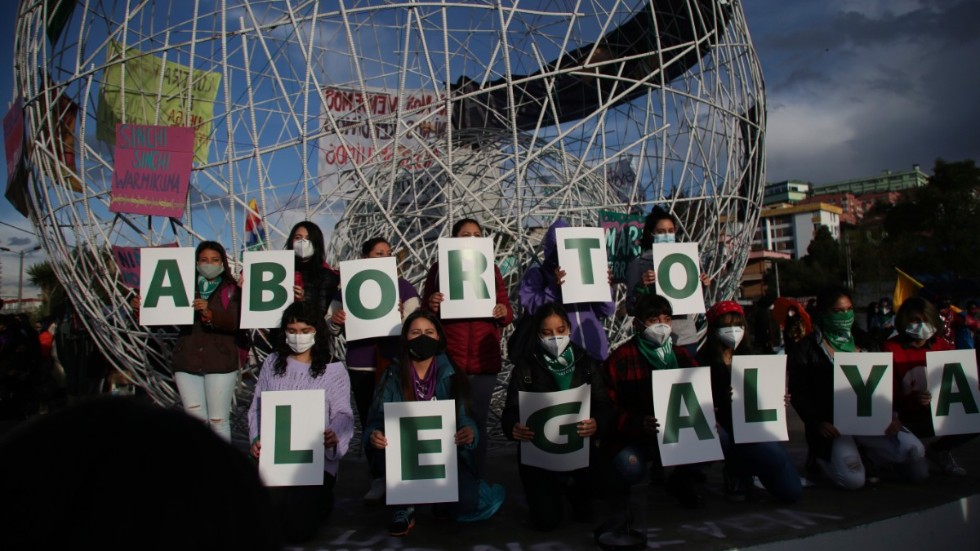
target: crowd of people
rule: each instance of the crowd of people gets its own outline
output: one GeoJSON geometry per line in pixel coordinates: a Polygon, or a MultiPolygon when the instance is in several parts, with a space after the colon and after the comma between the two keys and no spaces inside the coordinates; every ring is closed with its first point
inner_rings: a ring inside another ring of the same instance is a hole
{"type": "MultiPolygon", "coordinates": [[[[520,422],[519,392],[557,392],[590,385],[590,411],[575,424],[576,436],[590,439],[588,467],[566,472],[523,464],[518,446],[517,466],[531,525],[542,530],[555,530],[567,518],[585,522],[593,518],[593,499],[605,493],[627,493],[632,485],[657,480],[682,508],[701,508],[705,505],[703,463],[663,467],[656,438],[662,423],[655,417],[651,381],[653,371],[702,366],[709,369],[717,432],[724,456],[724,491],[731,501],[745,501],[756,480],[779,502],[794,503],[802,497],[801,475],[781,442],[737,443],[733,437],[731,372],[734,357],[772,352],[772,339],[753,338],[745,308],[733,299],[710,304],[701,328],[695,315],[675,316],[671,300],[656,293],[656,274],[649,249],[653,243],[680,242],[677,219],[658,207],[646,219],[642,235],[643,252],[627,269],[626,309],[633,322],[632,337],[612,348],[602,322],[617,314],[614,301],[563,304],[562,291],[566,273],[558,262],[554,231],[568,225],[559,219],[546,231],[540,261],[523,275],[519,291],[522,313],[506,347],[512,367],[499,426],[506,438],[522,443],[535,439],[534,429],[520,422]]],[[[399,279],[401,335],[349,341],[342,359],[331,348],[331,337],[344,334],[348,317],[339,291],[340,274],[325,262],[324,235],[313,222],[300,222],[290,232],[285,248],[295,251],[296,273],[292,304],[284,311],[280,327],[271,331],[272,349],[260,369],[248,418],[251,457],[263,454],[259,426],[264,391],[323,389],[327,408],[322,485],[273,488],[272,500],[283,538],[291,543],[309,540],[330,515],[340,461],[350,447],[359,420],[370,483],[363,500],[370,505],[385,503],[385,403],[455,399],[459,500],[432,506],[432,517],[445,521],[470,522],[491,518],[507,497],[502,486],[487,480],[487,451],[492,393],[501,382],[503,330],[516,319],[500,269],[494,268],[494,305],[491,316],[443,320],[438,313],[446,297],[439,287],[439,266],[431,265],[420,293],[408,280],[399,279]]],[[[787,358],[786,400],[803,420],[809,453],[805,469],[832,485],[852,491],[887,475],[918,483],[935,471],[954,476],[966,475],[951,453],[975,435],[936,437],[928,408],[933,399],[917,374],[928,352],[972,344],[980,323],[976,302],[960,314],[916,296],[905,301],[893,315],[888,300],[874,304],[864,331],[857,327],[851,293],[846,288],[826,288],[810,305],[782,304],[781,336],[787,358]],[[834,424],[834,354],[884,350],[894,355],[894,416],[876,437],[843,434],[834,424]]],[[[195,322],[180,329],[171,365],[183,409],[229,441],[231,404],[244,357],[239,328],[241,289],[221,244],[206,240],[196,248],[195,322]]],[[[416,524],[416,506],[391,506],[390,535],[406,536],[416,524]]],[[[392,245],[378,236],[363,243],[362,258],[391,257],[392,245]]],[[[485,232],[477,220],[466,218],[453,224],[451,237],[482,237],[485,232]]],[[[5,351],[12,335],[29,329],[4,315],[0,331],[5,351]]],[[[763,305],[765,331],[769,333],[769,308],[763,305]]],[[[130,304],[139,315],[139,297],[130,304]]]]}

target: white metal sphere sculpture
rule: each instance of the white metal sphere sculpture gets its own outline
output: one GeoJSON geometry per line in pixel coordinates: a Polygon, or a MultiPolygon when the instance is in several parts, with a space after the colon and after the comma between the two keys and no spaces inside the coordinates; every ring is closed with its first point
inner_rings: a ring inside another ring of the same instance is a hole
{"type": "MultiPolygon", "coordinates": [[[[305,218],[320,224],[330,241],[329,262],[357,258],[361,241],[385,235],[399,252],[401,271],[417,284],[435,256],[435,240],[461,217],[477,217],[496,241],[498,259],[512,284],[535,258],[541,229],[560,216],[574,225],[597,225],[600,211],[641,214],[660,204],[678,216],[683,234],[701,244],[703,270],[716,279],[708,300],[733,296],[758,219],[762,191],[765,108],[762,77],[738,0],[565,0],[429,2],[394,0],[285,1],[232,0],[111,0],[100,2],[22,2],[16,25],[14,70],[17,92],[23,96],[29,177],[25,192],[33,223],[71,299],[108,358],[163,404],[176,400],[168,367],[173,333],[139,327],[127,307],[128,294],[109,248],[113,246],[195,245],[206,238],[221,241],[236,259],[246,246],[246,217],[258,217],[269,235],[261,248],[281,248],[292,224],[305,218]],[[177,217],[110,212],[116,122],[120,123],[195,127],[195,157],[189,193],[177,217]]],[[[614,334],[628,320],[611,320],[614,334]]]]}

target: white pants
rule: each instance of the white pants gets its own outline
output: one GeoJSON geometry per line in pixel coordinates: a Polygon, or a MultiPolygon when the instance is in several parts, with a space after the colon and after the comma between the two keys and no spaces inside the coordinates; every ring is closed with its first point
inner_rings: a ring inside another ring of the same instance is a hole
{"type": "Polygon", "coordinates": [[[894,467],[898,469],[902,477],[912,482],[919,482],[928,477],[929,472],[928,463],[925,456],[925,447],[919,439],[907,429],[903,427],[895,436],[857,436],[853,437],[858,446],[864,449],[866,457],[872,464],[888,467],[894,467]]]}
{"type": "Polygon", "coordinates": [[[175,381],[185,412],[204,421],[219,435],[227,441],[231,442],[231,431],[230,416],[235,387],[238,379],[238,372],[199,375],[183,372],[177,372],[174,376],[175,381]]]}
{"type": "Polygon", "coordinates": [[[865,469],[856,443],[853,437],[841,435],[833,440],[830,461],[817,457],[816,463],[826,478],[841,488],[852,490],[862,488],[865,483],[865,469]]]}

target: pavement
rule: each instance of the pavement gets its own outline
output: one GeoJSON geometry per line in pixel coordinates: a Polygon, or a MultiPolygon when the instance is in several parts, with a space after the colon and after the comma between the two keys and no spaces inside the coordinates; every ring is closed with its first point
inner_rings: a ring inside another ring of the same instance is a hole
{"type": "MultiPolygon", "coordinates": [[[[647,537],[646,549],[722,550],[727,549],[822,549],[845,550],[941,548],[945,551],[980,549],[980,437],[959,448],[954,455],[969,474],[965,478],[936,474],[917,485],[886,479],[857,491],[842,491],[818,482],[805,488],[800,502],[789,506],[773,501],[763,489],[755,490],[746,502],[732,503],[724,499],[720,462],[705,468],[707,508],[699,510],[682,509],[660,486],[645,484],[633,488],[629,501],[634,519],[631,527],[647,537]]],[[[371,482],[361,450],[353,450],[342,462],[335,492],[336,503],[333,515],[309,543],[288,549],[379,551],[383,550],[552,551],[597,549],[592,532],[604,520],[625,518],[625,500],[602,500],[597,503],[595,519],[588,523],[567,522],[552,532],[539,532],[530,526],[516,468],[516,444],[493,438],[486,479],[505,486],[508,496],[500,511],[488,521],[462,524],[434,519],[426,506],[417,509],[415,529],[406,537],[390,537],[386,529],[391,513],[386,506],[366,506],[361,499],[371,482]]],[[[802,474],[807,450],[800,421],[789,407],[790,442],[784,443],[802,474]]]]}

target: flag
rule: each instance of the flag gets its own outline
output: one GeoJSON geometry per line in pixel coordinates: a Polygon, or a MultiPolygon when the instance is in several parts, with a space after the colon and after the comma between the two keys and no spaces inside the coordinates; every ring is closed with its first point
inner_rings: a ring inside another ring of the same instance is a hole
{"type": "Polygon", "coordinates": [[[267,240],[267,235],[261,218],[259,214],[257,200],[251,199],[246,212],[245,239],[245,250],[251,251],[264,249],[264,245],[267,240]]]}
{"type": "Polygon", "coordinates": [[[893,309],[895,312],[906,299],[916,294],[919,289],[923,288],[923,284],[913,278],[896,267],[896,271],[898,275],[893,297],[893,309]]]}

